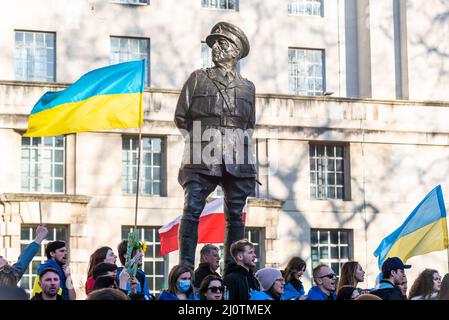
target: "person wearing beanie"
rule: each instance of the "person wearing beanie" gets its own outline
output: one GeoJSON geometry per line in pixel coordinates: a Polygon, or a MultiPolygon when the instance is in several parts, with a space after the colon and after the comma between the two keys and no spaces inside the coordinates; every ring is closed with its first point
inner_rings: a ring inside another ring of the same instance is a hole
{"type": "MultiPolygon", "coordinates": [[[[44,269],[49,268],[53,268],[58,272],[60,280],[60,289],[58,294],[60,294],[63,300],[76,300],[76,293],[72,281],[71,277],[71,273],[68,262],[68,251],[65,242],[57,240],[47,244],[45,251],[45,253],[48,259],[47,261],[39,266],[37,273],[40,274],[44,269]]],[[[37,276],[33,286],[32,297],[37,293],[43,292],[39,284],[39,276],[37,276]]]]}
{"type": "Polygon", "coordinates": [[[259,283],[262,290],[252,292],[250,296],[250,300],[282,300],[282,294],[284,293],[284,289],[285,281],[283,277],[281,272],[277,269],[271,268],[263,268],[256,272],[255,276],[259,283]]]}

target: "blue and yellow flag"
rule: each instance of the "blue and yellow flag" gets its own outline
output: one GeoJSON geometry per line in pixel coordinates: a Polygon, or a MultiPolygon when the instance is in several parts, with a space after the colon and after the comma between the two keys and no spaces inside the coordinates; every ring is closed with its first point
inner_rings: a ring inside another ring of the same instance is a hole
{"type": "Polygon", "coordinates": [[[28,129],[24,136],[29,137],[50,136],[78,132],[125,128],[136,128],[141,126],[143,121],[143,97],[145,61],[139,60],[112,65],[91,71],[83,75],[80,79],[64,90],[55,92],[48,92],[43,95],[33,108],[29,117],[28,129]]]}
{"type": "Polygon", "coordinates": [[[445,249],[448,248],[448,237],[445,206],[443,198],[441,186],[439,185],[429,193],[413,211],[406,220],[399,228],[382,240],[382,241],[374,253],[374,256],[378,257],[378,263],[380,268],[384,260],[389,257],[399,257],[404,263],[411,257],[445,249]]]}

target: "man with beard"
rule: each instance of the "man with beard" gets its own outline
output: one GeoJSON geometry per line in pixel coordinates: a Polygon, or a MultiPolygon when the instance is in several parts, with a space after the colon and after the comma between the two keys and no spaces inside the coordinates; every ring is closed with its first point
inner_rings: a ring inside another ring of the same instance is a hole
{"type": "Polygon", "coordinates": [[[249,42],[243,31],[234,25],[226,22],[218,22],[206,38],[206,43],[212,50],[212,60],[215,67],[196,70],[190,76],[183,87],[177,103],[174,119],[175,124],[185,138],[184,154],[178,176],[178,181],[184,190],[184,208],[179,230],[179,242],[180,263],[194,270],[195,253],[197,244],[199,218],[205,206],[207,197],[220,185],[224,193],[224,210],[226,222],[226,230],[224,244],[225,269],[233,261],[230,252],[230,244],[244,237],[244,227],[242,213],[247,197],[254,192],[256,180],[255,160],[251,135],[255,127],[255,87],[252,82],[242,77],[236,68],[238,61],[248,55],[250,48],[249,42]]]}
{"type": "Polygon", "coordinates": [[[226,270],[223,282],[225,289],[224,295],[226,300],[233,300],[244,301],[249,300],[251,292],[260,290],[259,283],[254,274],[256,255],[253,244],[246,239],[242,239],[232,244],[230,249],[231,254],[235,261],[235,263],[229,265],[228,269],[226,270]]]}
{"type": "Polygon", "coordinates": [[[60,279],[58,271],[55,269],[49,267],[42,270],[39,274],[39,285],[42,291],[42,292],[36,294],[31,300],[63,300],[61,296],[58,293],[60,286],[60,279]]]}
{"type": "MultiPolygon", "coordinates": [[[[65,242],[56,240],[47,244],[45,251],[46,255],[48,259],[45,263],[40,265],[37,272],[39,275],[45,268],[53,268],[58,272],[60,280],[60,290],[59,290],[63,300],[76,300],[76,292],[75,292],[71,277],[71,273],[67,258],[68,254],[65,242]]],[[[40,279],[38,275],[35,281],[32,294],[33,296],[37,293],[42,292],[39,282],[40,279]]]]}
{"type": "Polygon", "coordinates": [[[336,286],[336,275],[332,269],[328,266],[324,264],[320,264],[314,268],[312,272],[313,278],[316,284],[309,291],[306,300],[336,300],[336,292],[335,294],[336,286]]]}

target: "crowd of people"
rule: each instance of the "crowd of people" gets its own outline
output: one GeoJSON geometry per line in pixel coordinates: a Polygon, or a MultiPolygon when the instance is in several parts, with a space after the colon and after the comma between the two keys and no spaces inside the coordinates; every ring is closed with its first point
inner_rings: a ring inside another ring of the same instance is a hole
{"type": "MultiPolygon", "coordinates": [[[[124,240],[118,245],[117,256],[111,247],[101,247],[91,255],[88,267],[85,289],[87,300],[227,300],[235,301],[258,300],[449,300],[449,273],[442,278],[437,270],[427,268],[419,274],[409,290],[405,271],[412,266],[404,264],[399,257],[389,257],[383,263],[375,288],[360,288],[360,284],[365,281],[365,271],[357,261],[349,261],[343,264],[339,276],[334,272],[331,267],[325,264],[318,264],[311,272],[314,284],[309,290],[305,289],[301,279],[306,271],[306,262],[299,257],[291,258],[284,269],[264,268],[255,271],[256,263],[256,255],[253,244],[244,238],[233,243],[230,248],[234,262],[226,266],[222,277],[217,271],[220,265],[219,248],[211,244],[207,244],[201,249],[199,265],[195,271],[184,265],[175,265],[169,273],[166,290],[155,296],[149,291],[145,273],[141,268],[143,251],[133,250],[130,256],[136,260],[139,267],[135,275],[125,268],[128,241],[124,240]],[[121,264],[121,268],[116,265],[117,257],[121,264]]],[[[56,240],[46,244],[45,253],[48,260],[39,266],[32,293],[32,300],[77,300],[68,260],[68,252],[65,242],[56,240]]],[[[36,228],[36,238],[23,251],[15,264],[11,265],[0,256],[0,299],[11,299],[24,300],[29,298],[28,294],[17,285],[31,261],[38,251],[42,242],[46,238],[48,231],[44,224],[36,228]]]]}

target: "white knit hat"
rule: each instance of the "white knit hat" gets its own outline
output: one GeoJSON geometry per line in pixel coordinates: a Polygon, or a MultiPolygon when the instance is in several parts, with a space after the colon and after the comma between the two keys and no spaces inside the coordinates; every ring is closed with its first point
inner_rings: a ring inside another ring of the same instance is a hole
{"type": "Polygon", "coordinates": [[[263,291],[268,291],[273,285],[276,280],[279,279],[283,278],[281,273],[278,269],[272,268],[265,268],[258,270],[255,274],[256,279],[258,280],[263,291]]]}

